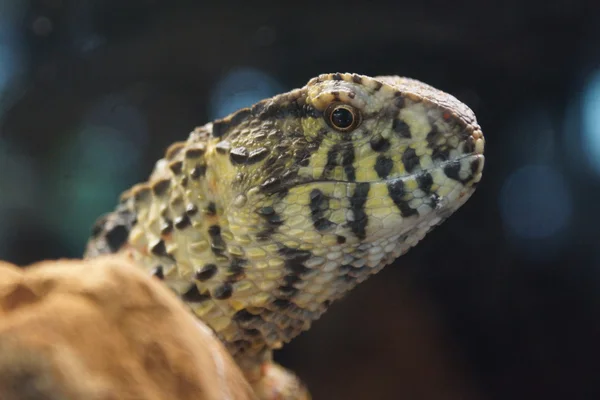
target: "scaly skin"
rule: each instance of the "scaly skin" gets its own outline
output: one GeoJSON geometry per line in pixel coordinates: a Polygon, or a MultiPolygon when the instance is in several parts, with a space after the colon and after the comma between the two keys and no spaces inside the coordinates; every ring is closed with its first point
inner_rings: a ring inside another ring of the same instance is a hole
{"type": "Polygon", "coordinates": [[[173,144],[156,166],[149,180],[125,192],[116,211],[99,218],[85,254],[89,258],[102,253],[125,252],[143,268],[166,282],[221,339],[255,387],[260,398],[305,398],[309,396],[296,377],[271,361],[271,352],[310,327],[332,302],[412,248],[433,227],[441,223],[468,199],[482,177],[484,138],[472,110],[453,97],[416,80],[397,77],[371,77],[336,73],[315,77],[304,87],[263,101],[193,131],[187,141],[173,144]]]}

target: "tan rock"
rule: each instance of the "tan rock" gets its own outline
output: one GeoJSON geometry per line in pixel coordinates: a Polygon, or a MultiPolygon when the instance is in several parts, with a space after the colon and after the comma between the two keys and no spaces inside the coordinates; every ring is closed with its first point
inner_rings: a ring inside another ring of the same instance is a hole
{"type": "Polygon", "coordinates": [[[78,260],[45,261],[23,269],[4,263],[0,264],[0,400],[67,399],[106,400],[110,399],[169,400],[255,399],[251,388],[234,362],[218,340],[206,326],[197,321],[167,289],[120,257],[113,256],[84,261],[78,260]]]}

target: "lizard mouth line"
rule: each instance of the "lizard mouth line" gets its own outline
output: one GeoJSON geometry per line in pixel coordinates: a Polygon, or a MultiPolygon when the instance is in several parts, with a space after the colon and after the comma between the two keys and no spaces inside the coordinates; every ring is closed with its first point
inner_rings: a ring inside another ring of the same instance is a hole
{"type": "MultiPolygon", "coordinates": [[[[287,185],[285,188],[289,189],[315,183],[334,183],[357,184],[367,183],[370,184],[385,184],[396,181],[410,179],[425,173],[429,173],[434,170],[442,169],[451,163],[460,162],[466,159],[482,159],[484,158],[483,154],[475,153],[469,153],[450,160],[446,160],[438,164],[425,169],[422,169],[416,172],[408,174],[396,176],[387,179],[366,181],[354,181],[330,179],[315,179],[295,184],[287,185]]],[[[473,178],[477,173],[477,172],[472,174],[473,178]]]]}

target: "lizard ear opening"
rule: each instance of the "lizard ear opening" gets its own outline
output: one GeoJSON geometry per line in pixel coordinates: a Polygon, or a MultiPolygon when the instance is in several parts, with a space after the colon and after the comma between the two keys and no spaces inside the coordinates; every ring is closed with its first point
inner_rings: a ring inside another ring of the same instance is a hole
{"type": "Polygon", "coordinates": [[[357,128],[363,120],[359,110],[347,104],[335,102],[328,106],[324,114],[327,124],[336,130],[342,132],[348,132],[357,128]]]}

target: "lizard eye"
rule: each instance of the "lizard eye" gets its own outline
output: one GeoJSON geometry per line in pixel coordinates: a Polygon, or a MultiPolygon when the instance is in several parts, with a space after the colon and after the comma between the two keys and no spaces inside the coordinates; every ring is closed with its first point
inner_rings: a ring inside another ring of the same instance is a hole
{"type": "Polygon", "coordinates": [[[356,128],[361,123],[361,116],[358,110],[351,106],[346,104],[332,103],[325,112],[326,120],[330,126],[339,131],[343,132],[347,132],[356,128]]]}

